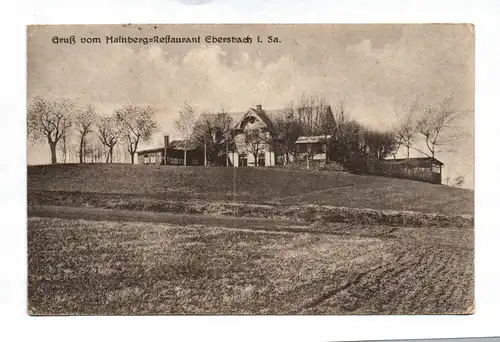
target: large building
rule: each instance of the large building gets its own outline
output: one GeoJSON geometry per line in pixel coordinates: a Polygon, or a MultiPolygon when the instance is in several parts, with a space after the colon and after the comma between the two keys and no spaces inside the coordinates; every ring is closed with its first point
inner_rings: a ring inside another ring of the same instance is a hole
{"type": "MultiPolygon", "coordinates": [[[[274,166],[278,160],[282,159],[272,147],[270,133],[273,128],[273,121],[287,109],[269,110],[263,110],[261,105],[257,105],[255,108],[251,108],[244,112],[238,112],[226,113],[231,118],[232,144],[216,158],[219,165],[239,167],[254,166],[274,166]]],[[[138,164],[153,164],[184,165],[184,149],[186,145],[187,165],[205,165],[212,161],[207,161],[203,146],[197,146],[193,141],[175,140],[169,143],[169,137],[165,135],[165,142],[163,147],[138,151],[138,164]]],[[[312,158],[325,160],[325,151],[318,151],[312,158]]],[[[315,151],[324,144],[317,139],[318,141],[312,143],[315,151]]],[[[325,105],[326,113],[333,116],[329,107],[325,105]]],[[[302,145],[302,141],[297,141],[298,147],[302,145]]]]}
{"type": "MultiPolygon", "coordinates": [[[[317,166],[326,163],[330,158],[332,151],[329,150],[331,135],[322,136],[306,135],[298,137],[292,144],[293,153],[289,155],[280,155],[278,151],[272,148],[273,140],[270,135],[273,130],[276,119],[286,113],[290,113],[290,109],[270,110],[263,110],[261,106],[257,104],[256,108],[251,108],[244,112],[226,113],[229,120],[230,142],[218,151],[217,155],[208,159],[206,144],[187,140],[169,140],[169,136],[164,136],[164,146],[156,148],[138,151],[138,156],[137,160],[139,164],[162,165],[187,165],[192,166],[215,165],[237,167],[262,166],[262,167],[273,166],[287,162],[305,163],[308,169],[311,165],[317,166]]],[[[382,161],[370,162],[364,172],[392,177],[412,179],[427,182],[441,184],[443,163],[435,158],[404,158],[402,159],[387,159],[382,161]]],[[[327,120],[334,120],[333,115],[329,106],[315,108],[316,112],[325,115],[327,120]]],[[[197,125],[203,125],[199,118],[197,125]]],[[[318,120],[325,120],[324,115],[318,120]]],[[[296,113],[300,118],[300,113],[296,113]]]]}
{"type": "Polygon", "coordinates": [[[270,140],[269,132],[272,128],[273,122],[271,118],[277,115],[279,111],[264,111],[260,105],[257,105],[256,108],[250,108],[247,112],[241,113],[231,113],[229,114],[233,119],[234,144],[229,152],[227,156],[230,164],[236,167],[255,166],[275,166],[275,151],[273,151],[269,142],[270,140]],[[254,132],[253,136],[254,138],[249,141],[249,131],[254,132]]]}

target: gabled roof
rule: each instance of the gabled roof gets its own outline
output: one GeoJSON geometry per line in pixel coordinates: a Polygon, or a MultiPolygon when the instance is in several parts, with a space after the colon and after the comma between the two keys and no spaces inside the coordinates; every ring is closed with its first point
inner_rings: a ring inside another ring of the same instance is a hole
{"type": "Polygon", "coordinates": [[[331,135],[328,135],[324,136],[303,136],[299,137],[295,143],[298,144],[317,143],[323,143],[326,137],[326,139],[332,138],[331,137],[331,135]]]}
{"type": "MultiPolygon", "coordinates": [[[[185,148],[184,142],[187,140],[174,140],[169,143],[169,145],[167,149],[184,151],[184,146],[185,148]]],[[[160,152],[164,151],[164,147],[157,147],[159,148],[154,148],[141,150],[137,151],[138,154],[153,153],[160,152]]],[[[188,140],[187,142],[186,149],[187,151],[191,151],[196,150],[197,146],[196,145],[193,141],[188,140]]]]}
{"type": "Polygon", "coordinates": [[[260,118],[262,122],[264,122],[267,127],[271,127],[273,126],[273,122],[272,121],[268,115],[267,112],[261,109],[252,108],[249,110],[256,114],[256,116],[260,118]]]}
{"type": "Polygon", "coordinates": [[[276,118],[282,113],[286,110],[286,108],[280,109],[263,109],[251,108],[247,112],[230,113],[227,114],[233,118],[233,128],[237,128],[241,123],[245,117],[249,113],[253,114],[257,117],[268,127],[272,127],[276,118]]]}
{"type": "Polygon", "coordinates": [[[245,116],[247,112],[231,112],[226,114],[232,118],[232,122],[233,128],[236,128],[242,120],[244,116],[245,116]]]}
{"type": "MultiPolygon", "coordinates": [[[[276,109],[262,109],[260,106],[256,108],[250,108],[246,111],[240,112],[227,112],[226,115],[232,118],[232,128],[235,129],[240,125],[246,116],[250,113],[257,117],[268,127],[272,127],[277,118],[287,113],[293,112],[296,114],[297,109],[287,107],[276,109]]],[[[333,115],[331,111],[331,107],[328,105],[324,105],[325,109],[328,109],[323,113],[329,114],[334,121],[333,115]]],[[[222,113],[213,113],[213,115],[222,115],[222,113]]]]}
{"type": "MultiPolygon", "coordinates": [[[[241,124],[246,115],[250,113],[257,117],[268,127],[272,127],[275,121],[279,116],[290,111],[294,109],[289,108],[269,109],[260,109],[251,107],[247,111],[239,112],[226,112],[227,115],[232,118],[232,128],[235,129],[241,124]]],[[[217,113],[213,115],[221,115],[221,113],[217,113]]]]}
{"type": "Polygon", "coordinates": [[[165,149],[162,147],[158,147],[160,148],[155,148],[140,150],[136,152],[139,154],[154,153],[161,152],[165,149]]]}

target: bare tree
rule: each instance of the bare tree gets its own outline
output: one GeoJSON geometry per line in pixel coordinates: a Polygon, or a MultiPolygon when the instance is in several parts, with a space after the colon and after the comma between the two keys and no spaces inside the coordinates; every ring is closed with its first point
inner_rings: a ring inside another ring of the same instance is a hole
{"type": "Polygon", "coordinates": [[[322,141],[325,145],[325,165],[329,162],[331,139],[332,135],[336,133],[337,127],[333,114],[332,110],[330,105],[324,105],[321,112],[321,116],[320,120],[318,124],[318,132],[322,137],[322,141]]]}
{"type": "Polygon", "coordinates": [[[109,117],[101,117],[98,119],[96,124],[97,128],[97,135],[100,141],[102,142],[104,149],[108,148],[108,152],[106,155],[106,163],[113,162],[113,149],[118,142],[122,135],[123,130],[122,126],[114,116],[109,117]]]}
{"type": "Polygon", "coordinates": [[[324,135],[325,132],[330,133],[334,126],[335,122],[330,106],[328,106],[326,100],[320,96],[303,93],[300,98],[296,110],[299,122],[302,126],[305,135],[324,135]]]}
{"type": "Polygon", "coordinates": [[[140,141],[149,142],[154,134],[158,129],[158,125],[154,118],[154,114],[152,108],[148,106],[144,108],[135,105],[127,104],[114,111],[114,116],[121,124],[123,128],[123,137],[127,146],[127,150],[130,155],[131,164],[134,164],[134,158],[138,145],[140,141]]]}
{"type": "MultiPolygon", "coordinates": [[[[331,138],[337,128],[336,121],[331,107],[324,98],[320,96],[303,93],[300,98],[296,110],[298,114],[298,120],[302,127],[303,132],[305,135],[322,136],[321,142],[325,144],[326,148],[325,153],[325,163],[328,163],[330,152],[331,138]]],[[[342,115],[344,112],[343,101],[339,104],[342,115]]],[[[339,108],[336,108],[337,112],[339,108]]]]}
{"type": "Polygon", "coordinates": [[[367,153],[373,160],[384,160],[388,156],[394,153],[398,149],[399,145],[399,140],[397,136],[392,132],[383,132],[375,130],[365,128],[363,133],[364,137],[364,142],[368,150],[367,153]]]}
{"type": "Polygon", "coordinates": [[[454,180],[452,184],[452,187],[461,188],[463,185],[465,181],[465,179],[463,175],[458,175],[454,180]]]}
{"type": "Polygon", "coordinates": [[[284,157],[284,164],[288,164],[291,160],[291,156],[296,157],[296,146],[295,144],[297,140],[303,133],[303,128],[298,121],[294,113],[292,105],[281,112],[275,119],[272,130],[270,132],[271,142],[274,150],[282,153],[284,157]]]}
{"type": "Polygon", "coordinates": [[[94,139],[92,142],[92,150],[91,148],[92,155],[91,153],[92,162],[97,163],[98,163],[102,162],[103,154],[104,156],[103,146],[102,144],[98,144],[94,139]]]}
{"type": "Polygon", "coordinates": [[[61,143],[59,144],[59,148],[62,154],[62,159],[63,163],[66,163],[68,158],[68,141],[69,139],[68,134],[64,134],[62,138],[61,139],[61,143]]]}
{"type": "MultiPolygon", "coordinates": [[[[418,96],[414,101],[410,102],[406,109],[405,107],[404,114],[400,118],[394,129],[394,132],[398,140],[400,145],[406,147],[406,158],[410,158],[410,150],[414,145],[416,143],[418,131],[417,130],[416,119],[416,115],[419,109],[418,96]]],[[[398,112],[396,112],[396,116],[400,116],[398,112]]]]}
{"type": "Polygon", "coordinates": [[[73,163],[77,161],[78,159],[78,145],[77,147],[74,141],[67,141],[67,145],[66,149],[67,157],[68,162],[73,163]]]}
{"type": "Polygon", "coordinates": [[[78,109],[75,120],[76,131],[78,132],[79,136],[79,162],[84,164],[85,160],[86,141],[86,137],[92,130],[92,126],[95,122],[96,118],[96,111],[94,105],[89,105],[84,109],[78,109]]]}
{"type": "Polygon", "coordinates": [[[332,113],[334,121],[334,128],[332,133],[332,137],[329,141],[328,146],[328,151],[334,154],[333,158],[338,162],[344,162],[348,149],[351,144],[350,139],[354,136],[351,134],[352,128],[351,122],[347,118],[345,103],[345,96],[333,109],[332,113]],[[332,151],[332,145],[334,145],[333,149],[332,151]]]}
{"type": "Polygon", "coordinates": [[[454,122],[463,116],[464,113],[450,108],[451,97],[446,97],[441,103],[436,106],[432,106],[425,108],[422,116],[418,121],[416,127],[417,131],[424,137],[427,151],[423,151],[415,148],[414,149],[430,157],[434,158],[436,153],[442,151],[446,148],[451,151],[455,143],[459,137],[459,132],[458,128],[453,126],[454,122]]]}
{"type": "Polygon", "coordinates": [[[192,132],[192,138],[196,145],[204,147],[207,161],[213,162],[220,153],[229,145],[233,145],[233,119],[222,109],[220,113],[214,114],[216,113],[205,112],[198,118],[192,132]]]}
{"type": "Polygon", "coordinates": [[[264,149],[266,145],[266,139],[260,129],[256,128],[257,129],[248,129],[244,131],[244,146],[246,151],[251,154],[254,158],[254,165],[257,166],[258,160],[259,155],[264,149]]]}
{"type": "Polygon", "coordinates": [[[345,97],[344,95],[344,98],[338,102],[337,106],[335,106],[333,112],[334,120],[337,126],[342,124],[346,122],[347,119],[346,116],[345,97]]]}
{"type": "Polygon", "coordinates": [[[28,138],[34,143],[39,143],[46,139],[49,145],[51,153],[51,163],[57,163],[57,145],[60,140],[68,137],[72,123],[72,116],[74,112],[75,104],[70,101],[60,101],[58,102],[45,100],[42,96],[36,96],[33,100],[28,109],[28,138]]]}
{"type": "Polygon", "coordinates": [[[196,120],[194,107],[190,103],[186,101],[183,106],[178,113],[178,118],[175,122],[175,127],[178,132],[182,134],[184,141],[184,165],[188,164],[187,163],[187,143],[195,126],[196,120]]]}
{"type": "Polygon", "coordinates": [[[360,171],[365,166],[366,158],[366,145],[364,133],[365,129],[359,122],[352,120],[347,120],[345,117],[343,121],[337,121],[337,129],[331,143],[336,147],[333,151],[333,159],[347,168],[354,171],[360,171]]]}

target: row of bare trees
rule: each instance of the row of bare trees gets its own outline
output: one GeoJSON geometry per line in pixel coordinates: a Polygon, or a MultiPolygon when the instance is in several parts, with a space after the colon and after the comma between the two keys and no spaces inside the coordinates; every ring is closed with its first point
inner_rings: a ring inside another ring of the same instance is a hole
{"type": "Polygon", "coordinates": [[[48,143],[51,154],[51,163],[57,163],[57,154],[58,146],[65,162],[69,146],[76,142],[78,146],[78,157],[80,163],[85,163],[89,148],[89,144],[96,153],[92,154],[92,159],[99,158],[104,154],[107,162],[113,162],[113,152],[118,143],[124,143],[130,156],[130,162],[134,164],[134,158],[139,142],[147,142],[151,140],[152,136],[158,129],[151,107],[142,107],[129,104],[124,105],[117,109],[109,116],[99,115],[93,105],[88,105],[82,108],[70,100],[51,101],[37,95],[31,102],[28,109],[28,137],[32,143],[48,143]],[[97,138],[102,145],[102,152],[95,149],[95,144],[91,140],[97,138]]]}
{"type": "Polygon", "coordinates": [[[399,145],[405,148],[407,158],[409,158],[411,149],[423,155],[434,158],[437,152],[450,152],[454,151],[455,144],[462,138],[464,134],[457,124],[459,120],[463,118],[467,111],[454,109],[451,105],[452,97],[445,97],[445,98],[436,105],[428,106],[421,106],[419,97],[408,103],[402,111],[396,113],[400,120],[394,129],[394,133],[398,139],[399,145]],[[423,149],[419,145],[424,145],[423,149]]]}
{"type": "MultiPolygon", "coordinates": [[[[332,107],[324,98],[315,95],[303,94],[295,104],[291,103],[262,128],[250,126],[245,130],[242,145],[256,159],[263,149],[270,146],[276,155],[282,155],[284,163],[297,158],[296,141],[301,136],[321,136],[327,148],[327,161],[332,160],[348,166],[363,167],[366,160],[382,160],[404,148],[408,158],[411,150],[430,157],[435,157],[436,153],[450,150],[460,136],[456,123],[465,113],[451,108],[451,97],[447,97],[435,106],[422,106],[418,97],[399,111],[397,124],[391,130],[381,131],[371,129],[347,117],[344,100],[332,107]]],[[[94,139],[102,144],[102,152],[94,153],[93,158],[105,156],[106,162],[113,162],[113,153],[117,144],[125,144],[132,164],[140,142],[148,142],[159,129],[151,108],[127,104],[115,109],[110,116],[100,115],[92,104],[81,108],[71,101],[50,101],[39,96],[34,98],[28,109],[28,138],[35,143],[46,143],[50,146],[52,164],[57,162],[57,149],[61,151],[65,162],[68,147],[76,143],[79,162],[85,162],[89,147],[96,151],[94,139]]],[[[186,157],[188,139],[205,149],[207,160],[213,162],[236,144],[233,118],[222,109],[219,113],[204,112],[197,116],[195,109],[189,102],[185,102],[175,123],[175,127],[185,140],[184,152],[186,157]]]]}

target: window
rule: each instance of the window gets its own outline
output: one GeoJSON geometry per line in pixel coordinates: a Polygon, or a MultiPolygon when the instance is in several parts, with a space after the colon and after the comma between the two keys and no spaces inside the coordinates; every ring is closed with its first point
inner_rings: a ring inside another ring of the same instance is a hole
{"type": "Polygon", "coordinates": [[[258,164],[256,165],[261,166],[265,166],[265,155],[262,153],[261,152],[258,156],[258,164]]]}
{"type": "Polygon", "coordinates": [[[247,167],[248,165],[247,155],[245,154],[240,154],[239,157],[239,166],[242,167],[247,167]]]}
{"type": "Polygon", "coordinates": [[[172,165],[183,165],[183,159],[181,158],[172,157],[168,157],[167,160],[167,164],[172,165]]]}
{"type": "Polygon", "coordinates": [[[156,157],[154,154],[150,156],[150,164],[155,164],[156,162],[156,157]]]}
{"type": "Polygon", "coordinates": [[[307,149],[306,148],[306,144],[298,144],[296,145],[297,147],[297,153],[305,153],[307,149]]]}
{"type": "Polygon", "coordinates": [[[144,155],[144,164],[149,164],[149,157],[146,153],[146,155],[144,155]]]}
{"type": "Polygon", "coordinates": [[[324,144],[318,143],[312,145],[312,150],[314,154],[318,154],[325,153],[326,149],[324,144]]]}

